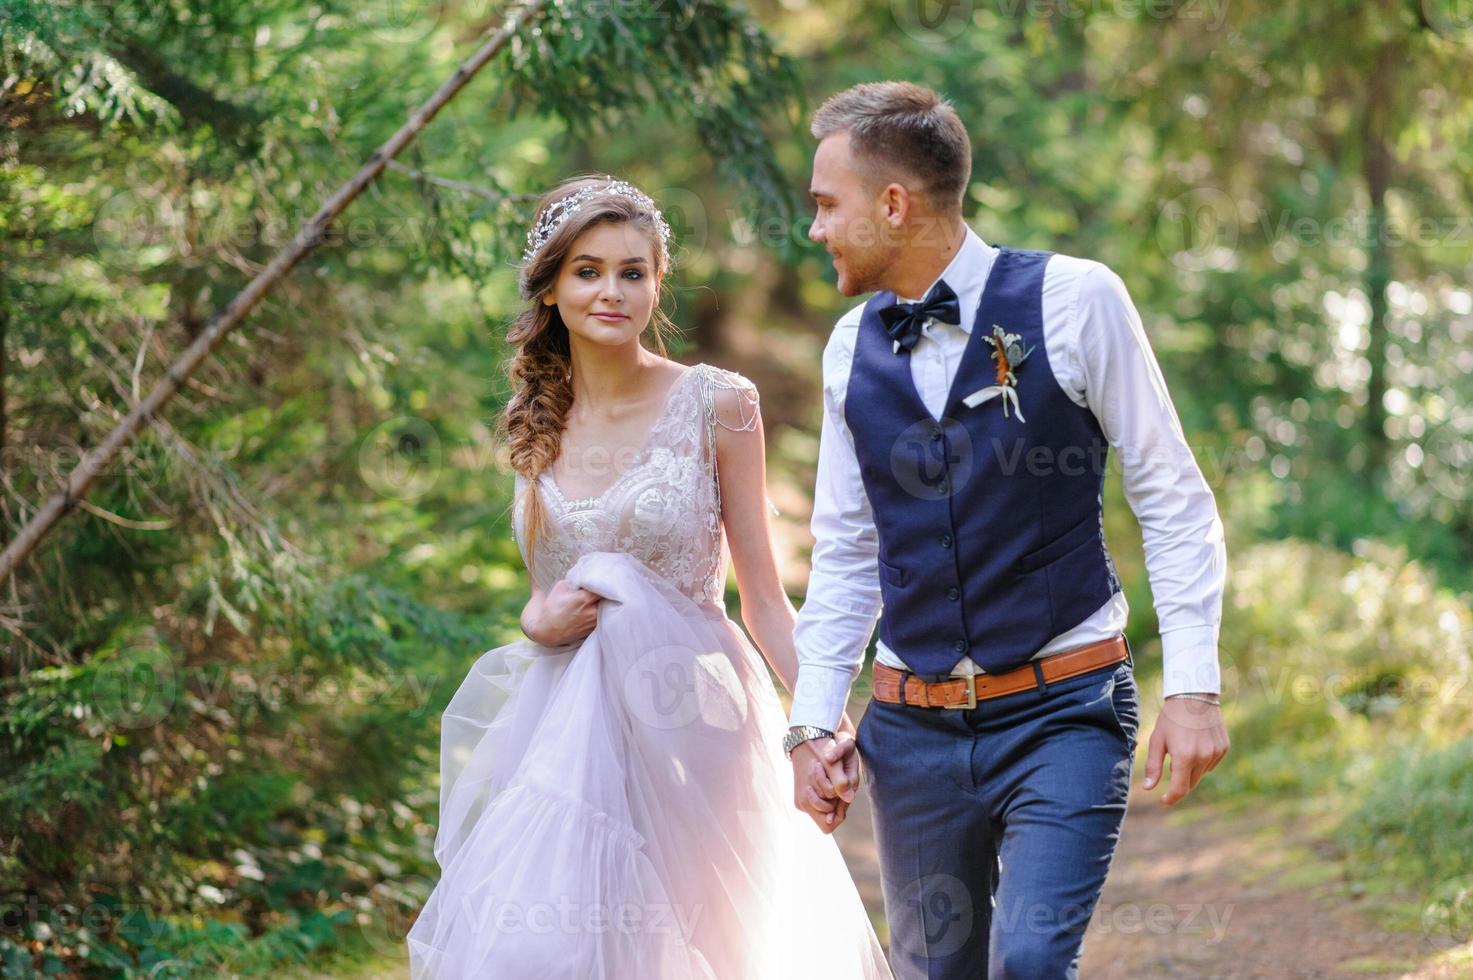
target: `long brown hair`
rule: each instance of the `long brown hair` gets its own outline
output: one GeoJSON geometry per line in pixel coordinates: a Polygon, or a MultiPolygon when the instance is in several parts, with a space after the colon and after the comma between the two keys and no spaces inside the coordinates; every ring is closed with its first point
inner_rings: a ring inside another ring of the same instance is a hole
{"type": "MultiPolygon", "coordinates": [[[[539,249],[522,266],[519,276],[519,292],[526,305],[510,325],[506,340],[516,348],[507,367],[514,391],[499,420],[513,470],[528,481],[520,505],[528,562],[546,526],[546,512],[537,480],[557,460],[567,414],[573,402],[572,365],[568,330],[556,306],[543,303],[543,297],[555,283],[571,245],[584,231],[599,223],[628,223],[645,231],[653,247],[657,302],[650,319],[655,349],[662,356],[667,356],[665,340],[675,327],[658,303],[660,285],[670,262],[654,212],[629,197],[612,194],[595,194],[561,222],[539,249]]],[[[540,199],[533,222],[534,229],[554,203],[589,186],[606,185],[617,179],[607,175],[582,175],[560,183],[540,199]]]]}

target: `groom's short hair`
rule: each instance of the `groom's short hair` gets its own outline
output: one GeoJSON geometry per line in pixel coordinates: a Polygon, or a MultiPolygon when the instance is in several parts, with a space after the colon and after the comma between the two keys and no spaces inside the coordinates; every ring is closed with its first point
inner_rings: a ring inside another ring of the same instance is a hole
{"type": "Polygon", "coordinates": [[[847,130],[856,163],[874,191],[896,180],[927,197],[932,208],[941,212],[960,211],[971,173],[971,144],[966,130],[952,104],[932,89],[902,80],[858,84],[830,97],[814,113],[809,131],[818,140],[847,130]]]}

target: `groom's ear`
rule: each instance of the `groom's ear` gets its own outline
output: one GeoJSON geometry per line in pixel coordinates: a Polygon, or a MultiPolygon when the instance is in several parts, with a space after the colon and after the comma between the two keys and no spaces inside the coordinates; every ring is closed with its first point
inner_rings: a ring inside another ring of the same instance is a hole
{"type": "Polygon", "coordinates": [[[897,182],[891,182],[885,186],[881,194],[881,206],[883,207],[885,220],[893,227],[898,228],[909,218],[914,203],[909,190],[904,185],[897,182]]]}

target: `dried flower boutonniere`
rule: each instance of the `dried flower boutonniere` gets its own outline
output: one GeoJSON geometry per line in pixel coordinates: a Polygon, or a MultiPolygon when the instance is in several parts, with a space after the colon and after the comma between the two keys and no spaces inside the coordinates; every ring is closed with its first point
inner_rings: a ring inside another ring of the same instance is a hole
{"type": "Polygon", "coordinates": [[[1005,332],[1001,326],[993,324],[990,340],[994,347],[991,356],[995,362],[995,383],[975,392],[962,400],[967,407],[974,407],[999,396],[1003,398],[1004,417],[1008,417],[1009,404],[1021,422],[1026,421],[1021,411],[1016,389],[1017,381],[1015,371],[1033,351],[1032,347],[1024,349],[1019,334],[1005,332]]]}

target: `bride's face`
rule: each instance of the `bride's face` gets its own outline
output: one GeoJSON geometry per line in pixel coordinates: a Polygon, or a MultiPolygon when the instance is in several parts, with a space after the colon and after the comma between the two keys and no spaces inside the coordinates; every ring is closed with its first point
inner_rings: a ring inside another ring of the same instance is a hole
{"type": "Polygon", "coordinates": [[[574,240],[552,286],[542,300],[546,305],[556,305],[569,333],[590,342],[608,346],[620,346],[637,340],[648,324],[657,301],[657,284],[653,274],[655,257],[652,242],[643,230],[629,222],[605,222],[590,227],[574,240]]]}
{"type": "Polygon", "coordinates": [[[895,217],[887,212],[878,196],[868,189],[866,180],[856,167],[850,149],[848,132],[840,132],[823,138],[815,152],[810,190],[816,206],[815,218],[809,230],[809,238],[824,245],[833,261],[837,277],[837,289],[842,295],[853,296],[885,288],[884,278],[898,251],[895,217]]]}

